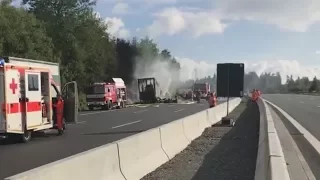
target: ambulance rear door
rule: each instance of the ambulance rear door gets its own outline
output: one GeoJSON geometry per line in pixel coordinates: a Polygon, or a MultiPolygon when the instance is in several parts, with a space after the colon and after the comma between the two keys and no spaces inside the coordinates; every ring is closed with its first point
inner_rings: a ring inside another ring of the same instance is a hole
{"type": "Polygon", "coordinates": [[[19,98],[21,97],[20,84],[20,74],[18,70],[13,67],[7,67],[4,71],[5,96],[6,120],[7,132],[14,133],[23,133],[24,131],[23,121],[22,110],[20,105],[19,98]]]}
{"type": "Polygon", "coordinates": [[[26,125],[28,130],[38,128],[42,123],[42,116],[41,101],[42,97],[41,92],[41,72],[36,70],[25,70],[25,74],[24,78],[25,82],[25,95],[22,100],[25,104],[25,109],[26,125]]]}
{"type": "Polygon", "coordinates": [[[0,133],[3,132],[7,131],[6,130],[5,112],[5,97],[4,92],[5,94],[4,90],[5,86],[4,81],[4,71],[3,73],[4,68],[2,67],[0,67],[0,133]]]}

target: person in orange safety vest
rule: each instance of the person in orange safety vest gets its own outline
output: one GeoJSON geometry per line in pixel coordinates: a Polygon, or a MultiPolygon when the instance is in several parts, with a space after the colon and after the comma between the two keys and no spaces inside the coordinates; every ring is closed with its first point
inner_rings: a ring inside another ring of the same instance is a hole
{"type": "Polygon", "coordinates": [[[62,133],[64,128],[63,115],[64,103],[61,95],[57,95],[57,102],[54,104],[52,105],[54,106],[56,110],[56,115],[55,113],[56,117],[55,122],[57,128],[60,134],[61,133],[62,133]]]}
{"type": "Polygon", "coordinates": [[[216,106],[217,104],[217,98],[215,93],[213,91],[211,94],[210,92],[209,103],[209,107],[211,108],[216,106]]]}
{"type": "Polygon", "coordinates": [[[255,88],[252,92],[252,102],[255,102],[258,98],[259,97],[258,92],[255,88]]]}

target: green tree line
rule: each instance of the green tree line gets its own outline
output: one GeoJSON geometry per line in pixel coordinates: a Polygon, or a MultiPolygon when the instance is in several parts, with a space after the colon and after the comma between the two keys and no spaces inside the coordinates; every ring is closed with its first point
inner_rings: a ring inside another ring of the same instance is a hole
{"type": "MultiPolygon", "coordinates": [[[[259,76],[254,72],[249,72],[244,75],[244,91],[250,91],[255,88],[255,89],[259,89],[264,93],[295,93],[299,94],[308,93],[320,93],[320,81],[315,77],[311,80],[307,77],[299,77],[295,79],[291,76],[286,76],[286,82],[282,82],[282,78],[280,73],[264,73],[259,76]]],[[[210,87],[215,87],[217,78],[215,74],[211,77],[207,77],[200,79],[195,81],[201,83],[207,82],[212,86],[210,87]]],[[[190,80],[186,82],[186,86],[191,87],[194,81],[190,80]]]]}
{"type": "Polygon", "coordinates": [[[93,9],[96,3],[94,0],[23,0],[21,8],[11,6],[12,0],[0,0],[0,56],[10,56],[40,60],[60,63],[62,78],[62,82],[66,82],[76,80],[83,98],[83,92],[88,84],[99,81],[104,81],[112,77],[121,77],[127,84],[135,81],[134,72],[136,63],[143,64],[147,68],[148,64],[160,59],[166,61],[172,65],[176,72],[180,69],[180,65],[171,55],[169,50],[160,50],[155,42],[148,37],[141,39],[134,38],[129,40],[112,37],[107,31],[108,27],[102,19],[97,17],[93,9]]]}

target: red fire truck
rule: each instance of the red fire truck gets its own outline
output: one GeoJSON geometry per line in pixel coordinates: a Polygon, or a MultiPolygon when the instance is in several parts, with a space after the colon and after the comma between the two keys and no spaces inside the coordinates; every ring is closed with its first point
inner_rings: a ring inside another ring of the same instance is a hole
{"type": "Polygon", "coordinates": [[[109,82],[95,83],[92,85],[88,87],[87,92],[86,99],[89,110],[93,110],[95,107],[99,107],[99,108],[108,110],[114,108],[112,107],[120,108],[124,108],[126,104],[127,96],[126,87],[124,81],[120,78],[112,78],[109,82]]]}
{"type": "Polygon", "coordinates": [[[193,87],[193,94],[197,94],[200,89],[200,98],[204,99],[208,98],[208,96],[210,92],[210,84],[206,83],[195,83],[193,87]]]}
{"type": "Polygon", "coordinates": [[[28,142],[31,138],[32,132],[50,129],[57,129],[59,134],[63,134],[65,127],[65,122],[77,122],[78,97],[76,83],[72,82],[66,84],[63,89],[64,94],[61,93],[60,88],[60,81],[59,64],[28,59],[9,57],[0,57],[0,137],[14,138],[18,137],[21,142],[28,142]],[[74,92],[70,92],[72,88],[74,92]]]}

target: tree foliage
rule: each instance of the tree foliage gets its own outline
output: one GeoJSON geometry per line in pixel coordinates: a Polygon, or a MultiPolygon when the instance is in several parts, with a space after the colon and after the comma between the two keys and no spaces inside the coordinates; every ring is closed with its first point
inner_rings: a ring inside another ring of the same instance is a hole
{"type": "MultiPolygon", "coordinates": [[[[282,79],[280,73],[264,73],[259,76],[254,72],[250,72],[245,74],[244,79],[244,91],[250,91],[255,88],[260,90],[265,93],[320,93],[320,82],[315,76],[311,82],[308,77],[298,77],[297,79],[293,79],[293,76],[286,76],[286,82],[282,83],[282,79]]],[[[208,82],[214,89],[216,86],[216,77],[215,73],[212,77],[208,77],[196,80],[196,81],[201,83],[208,82]]],[[[186,81],[187,87],[191,87],[194,82],[193,80],[186,81]]]]}
{"type": "Polygon", "coordinates": [[[42,59],[48,61],[57,61],[57,59],[53,52],[53,48],[54,46],[51,38],[48,37],[43,23],[40,21],[32,14],[27,13],[25,10],[16,8],[10,6],[10,1],[2,1],[0,5],[0,54],[4,55],[21,57],[37,59],[42,59]]]}
{"type": "Polygon", "coordinates": [[[160,59],[169,63],[174,70],[179,70],[180,66],[172,56],[169,50],[160,51],[156,43],[148,37],[139,40],[135,38],[131,40],[117,39],[112,37],[107,33],[108,27],[103,21],[97,17],[93,10],[96,0],[23,0],[22,4],[29,8],[18,8],[10,6],[12,0],[0,0],[0,55],[35,59],[54,62],[59,62],[61,67],[62,82],[76,80],[78,84],[80,91],[83,92],[89,83],[104,81],[112,77],[122,77],[127,84],[134,82],[135,78],[136,64],[143,65],[142,70],[146,70],[150,64],[153,64],[160,59]]]}

